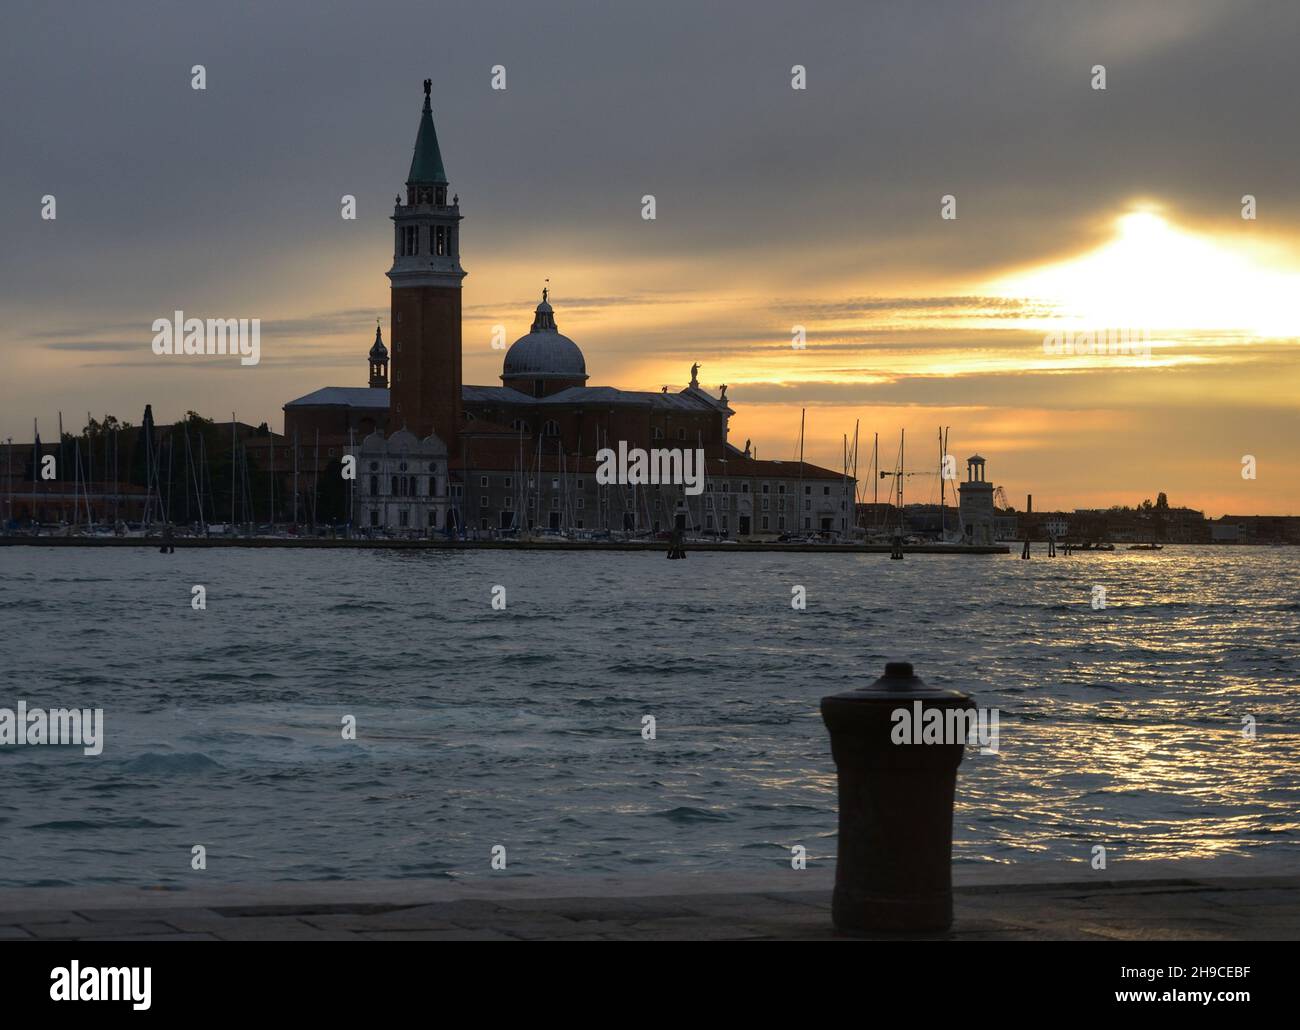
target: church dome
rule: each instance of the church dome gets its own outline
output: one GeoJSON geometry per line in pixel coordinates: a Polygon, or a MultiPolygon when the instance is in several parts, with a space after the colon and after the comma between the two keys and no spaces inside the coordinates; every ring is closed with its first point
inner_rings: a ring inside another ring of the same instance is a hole
{"type": "Polygon", "coordinates": [[[558,332],[552,308],[547,299],[548,290],[544,290],[542,301],[535,310],[535,318],[529,333],[515,341],[505,355],[502,378],[555,379],[587,379],[584,356],[579,348],[572,340],[558,332]]]}

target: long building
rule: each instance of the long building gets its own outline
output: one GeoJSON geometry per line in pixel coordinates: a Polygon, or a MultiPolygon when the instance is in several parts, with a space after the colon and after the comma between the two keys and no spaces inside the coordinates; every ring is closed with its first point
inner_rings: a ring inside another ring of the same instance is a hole
{"type": "Polygon", "coordinates": [[[727,440],[732,409],[723,384],[715,395],[699,385],[697,364],[682,390],[636,391],[591,384],[583,350],[560,330],[548,292],[543,289],[530,330],[505,352],[499,385],[465,385],[461,373],[461,215],[458,195],[450,192],[431,112],[431,82],[426,79],[424,102],[404,192],[395,202],[389,351],[379,328],[367,353],[367,386],[327,386],[285,404],[284,434],[287,441],[314,442],[355,455],[358,475],[353,488],[353,519],[362,528],[415,535],[437,532],[479,534],[538,529],[649,532],[680,528],[723,537],[759,538],[787,533],[847,534],[853,524],[854,480],[844,473],[801,462],[760,461],[727,440]],[[702,451],[705,471],[702,493],[687,493],[684,484],[597,483],[597,452],[628,448],[702,451]]]}

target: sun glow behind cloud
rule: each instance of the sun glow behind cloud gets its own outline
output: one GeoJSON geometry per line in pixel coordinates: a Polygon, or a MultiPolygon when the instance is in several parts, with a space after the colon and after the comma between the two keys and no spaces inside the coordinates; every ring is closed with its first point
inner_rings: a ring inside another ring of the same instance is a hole
{"type": "Polygon", "coordinates": [[[1159,334],[1220,332],[1261,339],[1300,336],[1300,269],[1294,255],[1274,245],[1236,235],[1199,233],[1172,223],[1157,209],[1146,205],[1117,217],[1112,238],[1101,247],[1069,260],[1020,271],[989,285],[987,291],[997,296],[1025,298],[1050,306],[1055,314],[1047,319],[1026,321],[1025,328],[1050,330],[1064,321],[1091,329],[1128,328],[1159,334]]]}

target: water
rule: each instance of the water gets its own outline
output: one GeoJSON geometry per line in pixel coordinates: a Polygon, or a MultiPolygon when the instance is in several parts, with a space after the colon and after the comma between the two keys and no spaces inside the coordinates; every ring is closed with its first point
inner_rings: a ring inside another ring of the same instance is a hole
{"type": "Polygon", "coordinates": [[[817,701],[879,674],[886,659],[909,658],[930,683],[962,687],[1001,713],[998,755],[967,749],[958,785],[954,856],[965,864],[1089,858],[1094,844],[1105,844],[1112,860],[1292,854],[1300,840],[1300,549],[1186,548],[1054,558],[911,556],[897,563],[882,555],[694,553],[683,563],[655,554],[329,551],[21,549],[0,549],[0,638],[6,679],[0,705],[104,707],[106,745],[98,758],[69,747],[0,747],[0,885],[161,884],[488,875],[491,847],[505,844],[512,875],[788,870],[791,846],[804,844],[813,863],[835,855],[834,772],[817,701]],[[191,610],[191,585],[207,586],[208,610],[191,610]],[[207,848],[207,872],[190,871],[192,845],[207,848]],[[791,610],[791,586],[807,587],[807,611],[791,610]],[[1092,586],[1107,587],[1107,609],[1091,609],[1092,586]],[[358,740],[342,740],[343,716],[356,716],[358,740]],[[491,591],[506,586],[507,610],[492,611],[491,591]],[[645,714],[656,717],[657,740],[641,739],[645,714]],[[1257,720],[1256,740],[1241,735],[1245,715],[1257,720]]]}

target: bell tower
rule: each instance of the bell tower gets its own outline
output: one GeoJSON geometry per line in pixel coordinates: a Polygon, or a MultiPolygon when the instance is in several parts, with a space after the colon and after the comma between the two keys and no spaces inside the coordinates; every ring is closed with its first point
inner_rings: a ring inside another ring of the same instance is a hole
{"type": "Polygon", "coordinates": [[[424,102],[404,198],[398,197],[394,208],[395,246],[392,268],[387,273],[391,283],[390,428],[406,428],[421,438],[435,432],[453,453],[461,423],[461,283],[466,274],[459,263],[459,209],[457,196],[448,203],[448,186],[431,113],[431,80],[424,80],[424,102]]]}
{"type": "Polygon", "coordinates": [[[388,388],[388,378],[389,354],[383,342],[380,326],[377,324],[375,340],[368,354],[369,374],[369,388],[388,388]]]}

